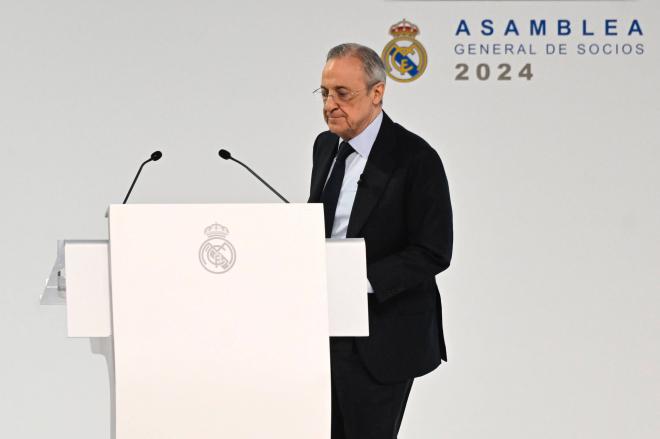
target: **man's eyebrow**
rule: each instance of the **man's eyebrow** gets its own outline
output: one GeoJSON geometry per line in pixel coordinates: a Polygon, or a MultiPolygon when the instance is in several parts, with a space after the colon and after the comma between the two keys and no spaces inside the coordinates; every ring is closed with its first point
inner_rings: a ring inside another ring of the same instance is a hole
{"type": "MultiPolygon", "coordinates": [[[[337,85],[339,86],[331,87],[335,90],[342,89],[348,90],[349,88],[349,87],[341,85],[337,85]]],[[[327,90],[332,89],[329,87],[327,87],[323,85],[320,86],[321,89],[325,89],[327,90]]]]}

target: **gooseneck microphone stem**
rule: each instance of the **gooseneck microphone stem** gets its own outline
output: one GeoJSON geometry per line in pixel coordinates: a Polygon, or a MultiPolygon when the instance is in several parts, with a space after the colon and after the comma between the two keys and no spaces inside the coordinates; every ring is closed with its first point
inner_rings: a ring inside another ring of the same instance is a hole
{"type": "Polygon", "coordinates": [[[126,204],[129,197],[141,172],[143,168],[148,162],[152,161],[152,159],[148,159],[141,164],[137,173],[124,199],[122,204],[126,204]]]}
{"type": "Polygon", "coordinates": [[[220,157],[226,160],[231,160],[239,164],[249,171],[253,175],[261,182],[266,186],[285,203],[291,203],[285,198],[269,184],[249,167],[242,162],[232,157],[228,151],[221,149],[219,152],[220,157]]]}
{"type": "Polygon", "coordinates": [[[162,157],[162,153],[160,151],[156,151],[151,154],[150,158],[146,160],[141,164],[135,177],[124,199],[122,204],[126,204],[134,187],[143,168],[146,164],[152,161],[157,161],[162,157]]]}
{"type": "Polygon", "coordinates": [[[269,184],[251,169],[246,165],[240,161],[230,156],[230,160],[232,160],[236,162],[242,166],[246,169],[259,180],[265,185],[276,195],[283,201],[288,204],[290,202],[285,198],[269,184]]]}

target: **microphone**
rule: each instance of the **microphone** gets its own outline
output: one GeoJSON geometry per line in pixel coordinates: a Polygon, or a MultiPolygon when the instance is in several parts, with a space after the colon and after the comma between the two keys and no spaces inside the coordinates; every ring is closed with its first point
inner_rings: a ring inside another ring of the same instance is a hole
{"type": "Polygon", "coordinates": [[[220,149],[218,153],[221,158],[225,160],[231,160],[236,162],[245,168],[260,181],[266,186],[285,203],[289,203],[290,202],[286,199],[278,192],[264,180],[250,168],[246,165],[240,161],[232,157],[230,152],[224,149],[220,149]]]}
{"type": "Polygon", "coordinates": [[[141,164],[135,177],[124,199],[122,204],[126,204],[129,197],[143,168],[146,164],[152,161],[158,161],[163,155],[161,151],[155,151],[151,154],[150,158],[145,161],[141,164]]]}

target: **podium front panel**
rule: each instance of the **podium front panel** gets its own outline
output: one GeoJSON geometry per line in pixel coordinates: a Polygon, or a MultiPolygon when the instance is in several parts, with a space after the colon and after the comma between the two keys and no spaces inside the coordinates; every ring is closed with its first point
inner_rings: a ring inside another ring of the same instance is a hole
{"type": "Polygon", "coordinates": [[[110,258],[116,387],[116,439],[232,438],[251,439],[330,438],[330,384],[325,246],[322,206],[315,204],[281,204],[263,205],[235,204],[231,205],[113,205],[110,209],[110,258]]]}

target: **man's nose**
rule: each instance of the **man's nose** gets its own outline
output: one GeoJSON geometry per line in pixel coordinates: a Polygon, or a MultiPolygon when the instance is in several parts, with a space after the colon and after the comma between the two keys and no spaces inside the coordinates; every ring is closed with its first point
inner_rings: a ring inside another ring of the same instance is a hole
{"type": "Polygon", "coordinates": [[[324,110],[329,112],[339,107],[336,103],[333,95],[329,95],[325,100],[324,103],[324,110]]]}

